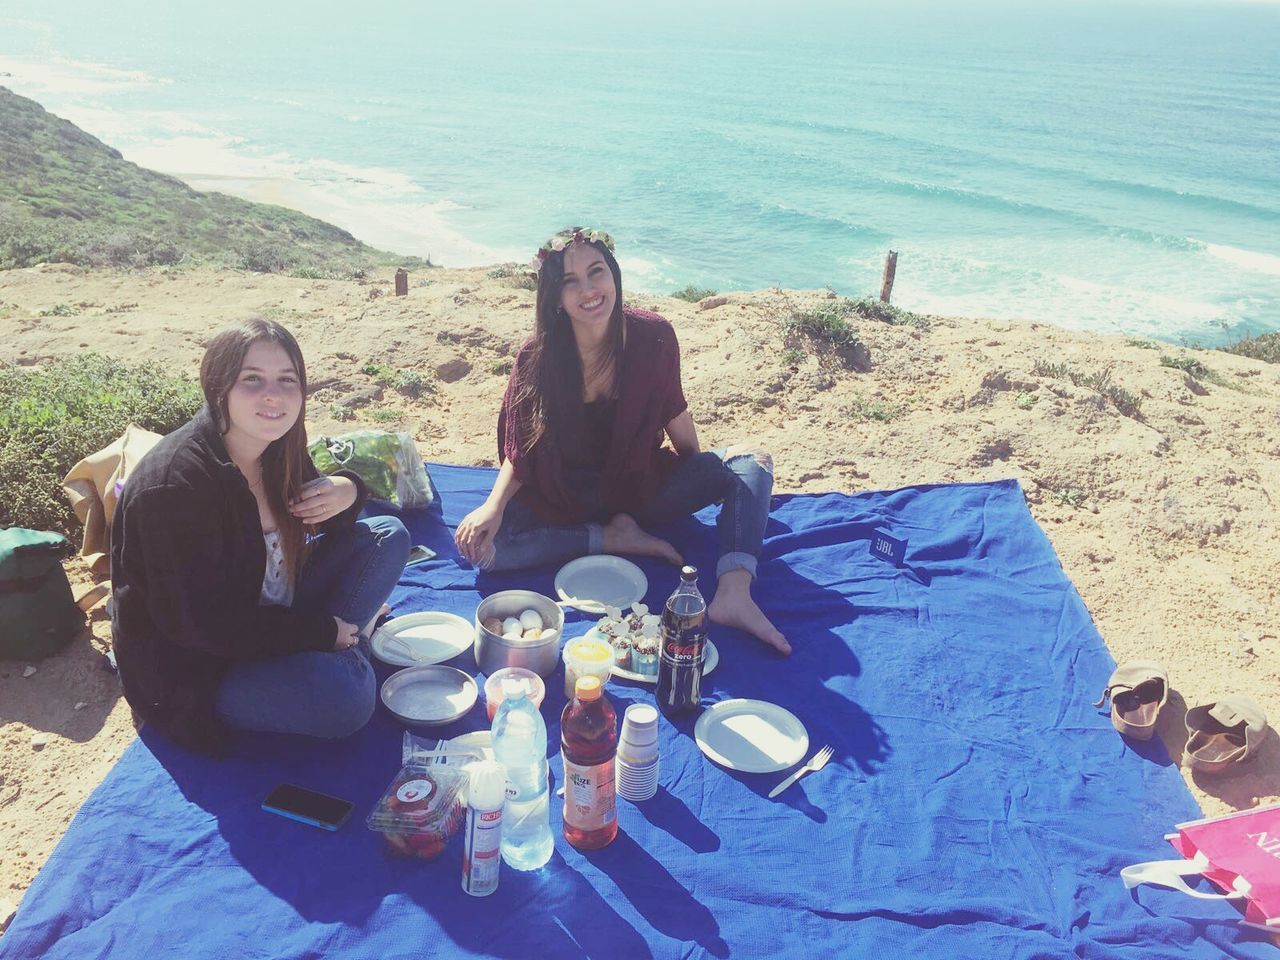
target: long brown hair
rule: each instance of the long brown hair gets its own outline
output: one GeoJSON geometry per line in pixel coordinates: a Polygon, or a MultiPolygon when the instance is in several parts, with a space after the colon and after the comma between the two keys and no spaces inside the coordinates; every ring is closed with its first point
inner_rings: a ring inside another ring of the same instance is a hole
{"type": "Polygon", "coordinates": [[[210,341],[201,362],[200,383],[209,409],[221,433],[225,434],[230,426],[227,396],[237,381],[247,352],[257,341],[269,341],[283,348],[297,372],[301,397],[298,417],[285,435],[268,445],[261,457],[263,488],[277,520],[289,579],[293,583],[304,559],[308,526],[289,512],[287,504],[298,496],[309,472],[305,424],[307,387],[305,363],[299,345],[288,330],[273,320],[253,318],[223,330],[210,341]]]}
{"type": "Polygon", "coordinates": [[[616,290],[616,299],[594,373],[612,369],[616,389],[619,362],[623,353],[625,324],[620,266],[604,241],[587,239],[585,227],[570,227],[556,234],[567,241],[562,250],[548,252],[539,270],[536,300],[536,327],[531,351],[526,361],[520,365],[513,406],[522,451],[527,453],[543,437],[555,455],[560,455],[576,435],[583,418],[585,373],[572,328],[572,322],[561,306],[565,254],[574,242],[588,244],[601,254],[612,275],[616,290]]]}

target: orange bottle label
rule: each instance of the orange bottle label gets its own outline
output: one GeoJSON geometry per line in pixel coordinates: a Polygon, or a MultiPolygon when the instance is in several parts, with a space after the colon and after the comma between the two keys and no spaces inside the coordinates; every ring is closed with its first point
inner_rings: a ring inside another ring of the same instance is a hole
{"type": "Polygon", "coordinates": [[[565,793],[564,820],[576,829],[590,831],[608,826],[616,820],[615,764],[614,757],[601,764],[586,766],[575,764],[564,757],[565,783],[565,793]]]}

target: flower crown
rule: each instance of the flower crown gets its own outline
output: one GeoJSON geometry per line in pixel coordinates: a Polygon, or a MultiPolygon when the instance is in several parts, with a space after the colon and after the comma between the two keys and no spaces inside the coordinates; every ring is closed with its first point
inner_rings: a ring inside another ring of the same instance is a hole
{"type": "Polygon", "coordinates": [[[535,276],[539,274],[543,263],[554,253],[561,252],[572,243],[583,242],[601,242],[611,253],[615,248],[613,238],[604,231],[582,228],[577,228],[559,232],[545,243],[537,252],[530,263],[530,269],[535,276]]]}

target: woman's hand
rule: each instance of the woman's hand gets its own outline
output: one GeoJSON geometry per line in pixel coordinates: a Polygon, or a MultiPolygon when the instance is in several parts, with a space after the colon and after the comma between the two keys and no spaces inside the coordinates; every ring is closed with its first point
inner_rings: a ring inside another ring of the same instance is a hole
{"type": "Polygon", "coordinates": [[[334,619],[337,626],[337,636],[333,648],[334,652],[341,652],[356,646],[359,640],[358,628],[354,625],[346,622],[335,616],[334,619]]]}
{"type": "Polygon", "coordinates": [[[357,485],[350,478],[339,476],[331,477],[323,476],[303,485],[299,497],[289,503],[289,513],[308,524],[318,524],[326,522],[352,506],[358,494],[357,485]]]}
{"type": "Polygon", "coordinates": [[[478,567],[485,568],[492,564],[495,552],[494,540],[500,527],[503,513],[502,509],[487,501],[478,508],[467,515],[460,523],[456,531],[455,540],[461,554],[470,562],[478,567]]]}

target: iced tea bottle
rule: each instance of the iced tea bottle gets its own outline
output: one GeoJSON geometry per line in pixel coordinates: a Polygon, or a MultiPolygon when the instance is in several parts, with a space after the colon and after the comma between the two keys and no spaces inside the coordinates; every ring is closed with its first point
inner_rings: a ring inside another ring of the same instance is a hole
{"type": "Polygon", "coordinates": [[[574,847],[583,850],[599,849],[613,841],[617,833],[615,782],[615,761],[618,739],[616,713],[602,691],[599,678],[588,676],[577,679],[574,699],[565,707],[561,718],[562,756],[564,768],[564,795],[563,828],[566,840],[574,847]]]}

